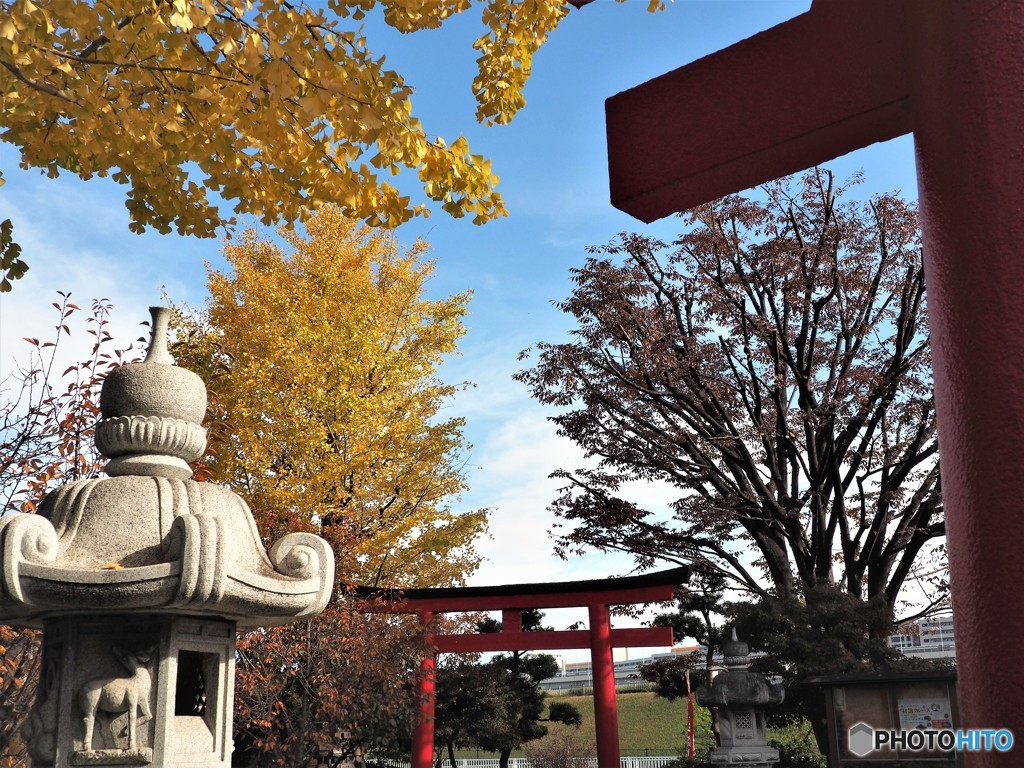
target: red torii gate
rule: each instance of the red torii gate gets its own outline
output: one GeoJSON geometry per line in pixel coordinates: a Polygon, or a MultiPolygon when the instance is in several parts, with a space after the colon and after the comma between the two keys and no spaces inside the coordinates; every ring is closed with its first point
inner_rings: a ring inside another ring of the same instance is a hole
{"type": "MultiPolygon", "coordinates": [[[[1024,451],[1024,116],[1024,0],[815,0],[809,12],[606,101],[612,203],[646,222],[817,164],[867,145],[913,131],[923,227],[943,483],[958,651],[961,708],[966,728],[1007,727],[1024,740],[1024,672],[1018,651],[1024,632],[1024,609],[1010,595],[1024,580],[1024,514],[1020,480],[1024,451]]],[[[1021,758],[994,752],[967,754],[970,766],[1018,765],[1021,758]]]]}
{"type": "Polygon", "coordinates": [[[599,768],[618,768],[620,759],[612,648],[617,647],[671,646],[673,640],[671,627],[611,629],[609,606],[671,600],[676,586],[687,584],[691,568],[686,566],[640,576],[556,583],[539,583],[481,587],[428,588],[392,590],[356,587],[355,596],[375,601],[363,604],[367,611],[417,614],[424,625],[428,625],[436,613],[502,610],[502,632],[426,636],[436,652],[423,661],[420,678],[421,714],[413,735],[412,768],[432,768],[434,745],[434,668],[437,653],[479,652],[525,650],[590,649],[594,684],[595,725],[599,768]],[[528,609],[562,608],[587,607],[589,614],[589,629],[545,632],[522,632],[521,612],[528,609]]]}

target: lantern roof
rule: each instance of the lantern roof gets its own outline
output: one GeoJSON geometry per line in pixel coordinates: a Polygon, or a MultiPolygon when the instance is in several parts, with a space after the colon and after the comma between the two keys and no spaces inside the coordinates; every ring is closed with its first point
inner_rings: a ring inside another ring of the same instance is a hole
{"type": "Polygon", "coordinates": [[[224,486],[193,480],[189,463],[199,460],[206,448],[206,433],[201,423],[206,407],[206,388],[200,376],[174,364],[167,346],[168,309],[152,308],[152,336],[146,360],[116,368],[102,384],[101,418],[96,427],[96,446],[108,459],[107,476],[65,484],[46,496],[36,514],[10,513],[0,517],[0,622],[37,627],[47,618],[76,613],[159,613],[205,615],[233,620],[243,628],[284,623],[317,614],[326,606],[334,587],[334,556],[325,540],[308,533],[287,534],[266,551],[252,515],[244,500],[224,486]]]}

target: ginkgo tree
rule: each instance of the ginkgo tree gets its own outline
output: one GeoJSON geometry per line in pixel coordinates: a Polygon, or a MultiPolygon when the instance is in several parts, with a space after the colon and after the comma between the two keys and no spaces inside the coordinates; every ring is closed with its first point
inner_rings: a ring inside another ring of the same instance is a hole
{"type": "MultiPolygon", "coordinates": [[[[486,510],[462,511],[453,502],[465,488],[463,420],[444,413],[457,387],[439,380],[436,369],[461,338],[469,294],[432,298],[424,290],[432,268],[422,242],[402,251],[392,234],[360,224],[330,205],[315,213],[302,231],[282,231],[284,243],[251,231],[224,248],[230,271],[210,273],[208,308],[181,316],[175,354],[180,363],[205,375],[210,396],[209,450],[196,474],[229,485],[248,502],[267,541],[293,530],[317,531],[333,545],[340,582],[381,586],[426,586],[460,584],[479,562],[473,540],[486,529],[486,510]]],[[[323,744],[337,744],[338,733],[351,732],[350,746],[370,746],[391,739],[398,723],[415,711],[414,690],[424,629],[395,617],[366,615],[340,583],[336,600],[314,621],[248,634],[239,643],[237,736],[246,747],[281,765],[305,766],[323,744]]]]}
{"type": "MultiPolygon", "coordinates": [[[[100,3],[83,0],[0,0],[0,138],[19,147],[23,167],[38,167],[53,177],[66,170],[86,179],[105,175],[129,187],[127,201],[132,229],[210,236],[231,217],[209,198],[211,192],[234,204],[234,213],[258,215],[265,224],[302,220],[310,208],[329,203],[372,225],[392,226],[429,211],[425,200],[415,203],[385,179],[407,169],[416,171],[425,195],[455,217],[470,215],[478,224],[506,213],[489,160],[472,153],[464,136],[448,141],[427,131],[411,110],[412,86],[370,49],[360,20],[379,7],[387,24],[403,33],[432,28],[475,5],[471,0],[334,0],[311,4],[272,0],[116,0],[100,3]]],[[[475,41],[480,69],[471,86],[478,103],[477,119],[488,124],[508,122],[525,103],[523,92],[534,54],[568,12],[570,0],[482,0],[484,33],[475,41]]]]}
{"type": "Polygon", "coordinates": [[[436,368],[462,338],[468,293],[434,300],[424,296],[424,285],[433,270],[420,241],[403,253],[392,235],[360,225],[334,207],[326,207],[305,224],[306,233],[283,231],[287,247],[251,231],[223,249],[232,270],[210,273],[208,309],[185,318],[176,354],[183,365],[207,374],[211,406],[211,445],[199,476],[231,485],[251,505],[263,534],[271,540],[299,526],[325,535],[342,559],[337,571],[350,582],[390,586],[439,585],[473,571],[478,561],[470,542],[486,525],[486,513],[457,513],[449,503],[465,489],[463,419],[442,412],[458,388],[436,378],[436,368]]]}

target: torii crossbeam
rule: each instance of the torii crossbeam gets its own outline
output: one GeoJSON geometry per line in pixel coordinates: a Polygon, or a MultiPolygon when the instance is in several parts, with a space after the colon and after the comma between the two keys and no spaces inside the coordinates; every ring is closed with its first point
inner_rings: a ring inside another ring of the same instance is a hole
{"type": "MultiPolygon", "coordinates": [[[[684,567],[639,576],[570,582],[521,584],[490,587],[463,587],[390,590],[355,587],[354,596],[368,599],[365,608],[369,611],[418,614],[421,622],[428,625],[436,613],[502,610],[502,632],[496,633],[442,635],[430,634],[427,639],[437,653],[572,649],[590,648],[594,687],[595,725],[599,768],[619,768],[620,759],[612,648],[617,647],[671,646],[673,640],[671,628],[611,629],[609,606],[671,600],[676,586],[687,584],[691,568],[684,567]],[[548,632],[522,632],[521,611],[529,609],[587,607],[589,614],[589,629],[548,632]]],[[[434,733],[434,675],[435,655],[425,660],[420,676],[421,714],[413,738],[412,768],[431,768],[433,763],[434,733]]]]}
{"type": "MultiPolygon", "coordinates": [[[[1008,728],[1024,740],[1024,674],[1018,649],[1024,633],[1024,608],[1008,594],[1024,580],[1024,503],[1020,480],[1024,451],[1024,22],[1024,0],[816,0],[808,13],[608,100],[606,107],[612,202],[646,222],[817,164],[867,145],[913,131],[918,172],[944,494],[957,642],[961,705],[965,728],[1008,728]]],[[[1019,756],[994,752],[968,754],[969,766],[1019,765],[1019,756]]]]}

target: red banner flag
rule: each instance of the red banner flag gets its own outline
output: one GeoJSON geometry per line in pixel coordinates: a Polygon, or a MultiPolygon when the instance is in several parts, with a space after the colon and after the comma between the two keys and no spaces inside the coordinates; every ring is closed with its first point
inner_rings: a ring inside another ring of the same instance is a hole
{"type": "Polygon", "coordinates": [[[689,670],[686,670],[685,676],[686,680],[688,702],[687,707],[687,753],[689,758],[695,758],[694,720],[694,701],[690,683],[690,679],[689,670]]]}

